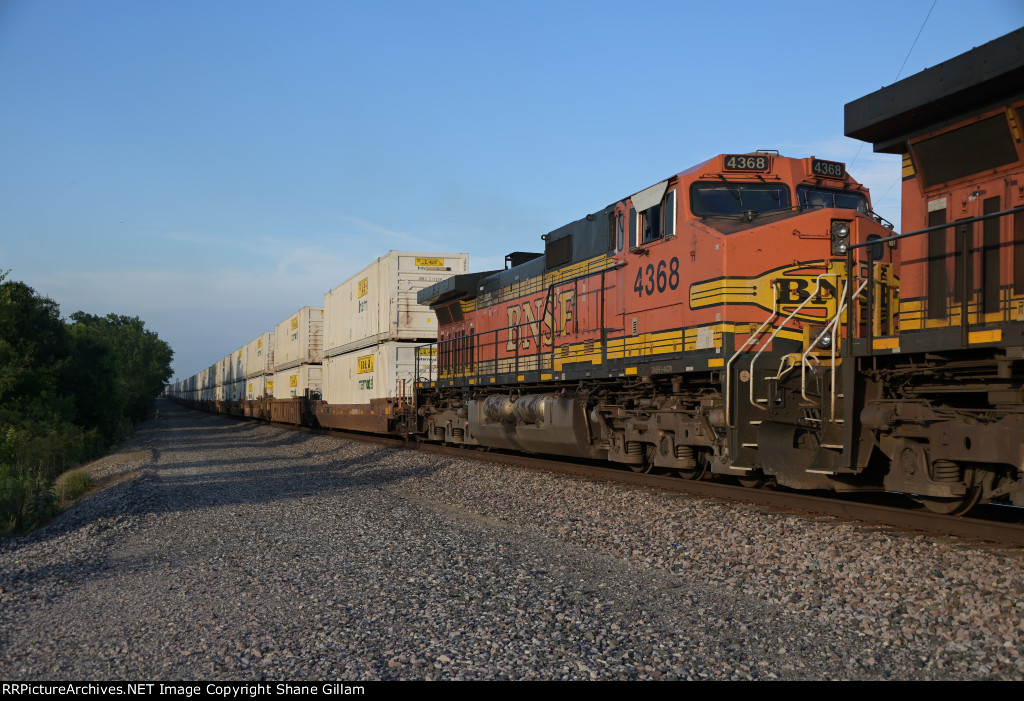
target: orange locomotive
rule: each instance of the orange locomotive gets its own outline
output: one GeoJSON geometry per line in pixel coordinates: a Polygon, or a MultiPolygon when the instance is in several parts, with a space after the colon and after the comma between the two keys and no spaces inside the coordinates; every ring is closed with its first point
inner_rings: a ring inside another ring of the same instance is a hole
{"type": "Polygon", "coordinates": [[[881,483],[860,478],[869,465],[851,462],[843,447],[852,394],[844,390],[839,338],[852,294],[859,305],[867,287],[876,302],[873,315],[847,329],[857,336],[893,333],[897,307],[896,271],[890,245],[873,243],[875,277],[869,286],[857,270],[848,275],[849,246],[889,237],[892,231],[871,213],[868,192],[848,175],[843,164],[814,158],[796,159],[760,152],[720,155],[544,236],[544,254],[511,253],[504,271],[457,276],[421,291],[418,301],[431,304],[439,319],[439,342],[436,357],[438,380],[419,389],[415,430],[435,439],[514,450],[608,459],[640,471],[669,470],[694,479],[710,471],[757,483],[769,478],[796,488],[877,489],[881,483]]]}
{"type": "Polygon", "coordinates": [[[936,511],[966,512],[975,502],[1002,499],[1024,506],[1024,239],[1024,33],[1022,29],[846,105],[846,135],[873,143],[876,151],[903,155],[903,231],[899,243],[902,261],[899,333],[873,339],[864,349],[858,372],[874,395],[862,411],[862,420],[886,466],[885,487],[916,494],[936,511]]]}

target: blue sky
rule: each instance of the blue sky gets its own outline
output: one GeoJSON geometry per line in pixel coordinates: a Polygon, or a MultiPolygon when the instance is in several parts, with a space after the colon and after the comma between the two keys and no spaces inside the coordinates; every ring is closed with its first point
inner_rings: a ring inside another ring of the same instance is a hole
{"type": "Polygon", "coordinates": [[[59,302],[62,311],[138,315],[174,347],[176,377],[189,376],[248,342],[303,305],[321,306],[323,293],[390,249],[469,253],[472,270],[498,268],[509,250],[540,250],[540,235],[719,153],[774,148],[786,155],[845,161],[851,173],[872,188],[876,211],[899,223],[899,162],[843,137],[843,104],[1024,25],[1023,0],[917,0],[848,3],[734,2],[390,2],[219,0],[0,0],[0,268],[59,302]],[[931,8],[931,13],[901,73],[901,67],[931,8]]]}

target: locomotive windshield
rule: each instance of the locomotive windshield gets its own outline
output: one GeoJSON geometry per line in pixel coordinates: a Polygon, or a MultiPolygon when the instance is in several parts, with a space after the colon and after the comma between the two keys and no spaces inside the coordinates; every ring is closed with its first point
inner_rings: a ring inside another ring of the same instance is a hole
{"type": "Polygon", "coordinates": [[[797,192],[800,208],[831,208],[854,209],[865,214],[869,211],[866,198],[863,194],[834,189],[799,186],[797,192]]]}
{"type": "Polygon", "coordinates": [[[691,189],[691,209],[694,214],[701,217],[716,216],[736,216],[751,212],[759,213],[790,208],[790,193],[787,186],[779,184],[722,182],[720,183],[694,183],[691,189]]]}

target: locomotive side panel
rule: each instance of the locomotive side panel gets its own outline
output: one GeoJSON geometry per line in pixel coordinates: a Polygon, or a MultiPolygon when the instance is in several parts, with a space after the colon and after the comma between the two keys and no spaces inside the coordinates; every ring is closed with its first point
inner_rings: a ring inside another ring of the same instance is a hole
{"type": "MultiPolygon", "coordinates": [[[[957,224],[1024,205],[1024,193],[1020,181],[1022,156],[1021,121],[1024,116],[1024,100],[1014,100],[963,121],[909,140],[904,158],[903,229],[908,232],[950,224],[956,225],[908,238],[903,244],[907,261],[902,326],[905,331],[928,329],[959,329],[962,314],[969,325],[991,325],[1024,317],[1024,221],[1019,214],[957,224]]],[[[949,342],[959,344],[954,332],[949,342]]]]}

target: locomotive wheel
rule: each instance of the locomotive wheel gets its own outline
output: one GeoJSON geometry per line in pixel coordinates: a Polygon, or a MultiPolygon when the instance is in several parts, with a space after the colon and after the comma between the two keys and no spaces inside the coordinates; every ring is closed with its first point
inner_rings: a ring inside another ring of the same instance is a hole
{"type": "Polygon", "coordinates": [[[767,477],[763,473],[750,477],[736,477],[737,481],[740,485],[748,488],[757,489],[763,487],[768,481],[767,477]]]}
{"type": "Polygon", "coordinates": [[[975,468],[963,468],[963,481],[968,487],[967,491],[963,496],[951,498],[917,496],[916,498],[927,510],[937,514],[956,516],[963,516],[973,509],[980,501],[982,490],[981,485],[975,482],[975,468]]]}
{"type": "Polygon", "coordinates": [[[634,472],[643,474],[664,475],[670,474],[670,469],[656,466],[654,462],[656,455],[656,447],[650,444],[646,449],[644,462],[639,464],[630,464],[629,467],[634,472]]]}
{"type": "Polygon", "coordinates": [[[676,474],[683,479],[694,480],[698,480],[702,478],[710,464],[711,459],[709,450],[701,450],[697,452],[696,459],[697,465],[692,468],[684,468],[676,470],[676,474]]]}

